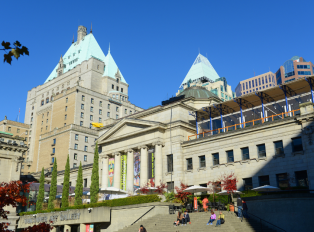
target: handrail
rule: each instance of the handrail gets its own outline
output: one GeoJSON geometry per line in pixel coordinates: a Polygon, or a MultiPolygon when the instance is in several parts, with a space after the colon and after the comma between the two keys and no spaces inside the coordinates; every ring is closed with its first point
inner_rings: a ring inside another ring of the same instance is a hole
{"type": "Polygon", "coordinates": [[[153,209],[156,207],[154,206],[146,212],[134,222],[129,226],[131,226],[141,219],[143,217],[153,209]]]}
{"type": "MultiPolygon", "coordinates": [[[[261,230],[263,231],[262,221],[267,223],[281,230],[282,231],[286,232],[287,231],[283,229],[263,219],[251,213],[245,212],[251,216],[253,216],[259,219],[261,224],[261,230]]],[[[241,209],[242,213],[241,222],[243,221],[243,209],[241,209]]],[[[238,206],[233,206],[237,208],[238,208],[239,211],[239,207],[238,206]]],[[[266,229],[265,231],[267,231],[266,229]]]]}
{"type": "MultiPolygon", "coordinates": [[[[256,119],[250,121],[237,124],[236,124],[229,126],[208,131],[188,136],[188,140],[190,140],[190,138],[195,136],[197,138],[198,135],[203,135],[204,138],[205,134],[209,133],[213,134],[213,132],[218,131],[218,135],[221,131],[224,132],[228,132],[230,127],[230,129],[232,129],[237,130],[237,126],[240,129],[244,127],[246,127],[247,124],[252,123],[252,126],[254,126],[254,122],[260,121],[263,123],[264,123],[266,119],[270,119],[271,117],[271,121],[274,121],[274,117],[282,117],[282,119],[287,115],[291,114],[292,112],[293,116],[295,116],[295,112],[300,111],[300,109],[296,109],[296,110],[289,111],[287,112],[283,112],[279,114],[269,116],[256,119]]],[[[249,124],[248,126],[250,126],[249,124]]]]}

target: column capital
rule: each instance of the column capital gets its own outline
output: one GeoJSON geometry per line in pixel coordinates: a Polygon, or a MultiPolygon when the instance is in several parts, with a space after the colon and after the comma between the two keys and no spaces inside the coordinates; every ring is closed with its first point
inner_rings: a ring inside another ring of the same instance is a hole
{"type": "Polygon", "coordinates": [[[127,149],[123,151],[126,153],[135,151],[132,149],[127,149]]]}
{"type": "Polygon", "coordinates": [[[156,141],[152,143],[153,146],[157,146],[155,145],[160,146],[164,147],[165,145],[165,143],[161,141],[156,141]]]}
{"type": "Polygon", "coordinates": [[[140,146],[138,146],[138,149],[144,149],[148,150],[148,146],[144,145],[140,146]]]}
{"type": "Polygon", "coordinates": [[[120,156],[122,154],[119,152],[114,152],[113,155],[116,156],[120,156]]]}
{"type": "Polygon", "coordinates": [[[108,159],[108,155],[107,154],[105,155],[106,154],[102,155],[98,158],[104,159],[108,159]]]}

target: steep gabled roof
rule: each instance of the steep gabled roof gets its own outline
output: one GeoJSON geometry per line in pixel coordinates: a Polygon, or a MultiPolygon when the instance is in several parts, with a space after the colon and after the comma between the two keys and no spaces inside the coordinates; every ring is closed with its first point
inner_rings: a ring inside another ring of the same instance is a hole
{"type": "Polygon", "coordinates": [[[200,54],[199,54],[193,64],[188,73],[184,79],[180,86],[180,88],[190,80],[193,82],[194,81],[200,78],[205,77],[213,81],[220,77],[219,76],[207,58],[200,54]]]}
{"type": "Polygon", "coordinates": [[[105,59],[105,70],[103,76],[109,76],[115,78],[115,75],[118,71],[119,70],[121,78],[121,82],[126,83],[127,85],[127,83],[124,78],[121,72],[115,62],[112,56],[111,57],[110,48],[109,46],[109,50],[107,55],[105,59]]]}

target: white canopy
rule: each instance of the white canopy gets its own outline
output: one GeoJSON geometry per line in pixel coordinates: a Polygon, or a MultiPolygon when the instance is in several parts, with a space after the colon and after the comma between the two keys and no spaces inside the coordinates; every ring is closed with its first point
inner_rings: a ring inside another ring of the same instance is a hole
{"type": "Polygon", "coordinates": [[[183,190],[183,192],[187,192],[194,193],[201,192],[210,191],[210,189],[208,188],[197,185],[193,185],[195,186],[188,187],[187,189],[183,190]]]}
{"type": "Polygon", "coordinates": [[[100,190],[100,193],[111,194],[127,194],[127,191],[124,191],[124,190],[113,187],[109,187],[105,188],[101,188],[100,190]]]}
{"type": "Polygon", "coordinates": [[[260,192],[267,192],[274,191],[278,191],[282,190],[280,188],[268,185],[263,185],[265,186],[261,186],[253,189],[252,190],[260,192]]]}
{"type": "MultiPolygon", "coordinates": [[[[223,195],[229,195],[232,193],[229,192],[228,194],[228,191],[224,190],[216,194],[223,195]]],[[[245,194],[239,191],[233,191],[232,194],[245,194]]]]}

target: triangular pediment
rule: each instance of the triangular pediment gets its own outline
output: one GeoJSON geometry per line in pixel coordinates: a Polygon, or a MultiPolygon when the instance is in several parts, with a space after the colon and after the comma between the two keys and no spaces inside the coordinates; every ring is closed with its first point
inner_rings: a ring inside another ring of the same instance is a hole
{"type": "Polygon", "coordinates": [[[99,143],[105,140],[112,140],[130,136],[146,131],[152,130],[157,128],[161,128],[166,129],[166,125],[162,123],[153,121],[141,120],[137,119],[125,118],[120,121],[115,125],[103,134],[98,140],[99,143]]]}

